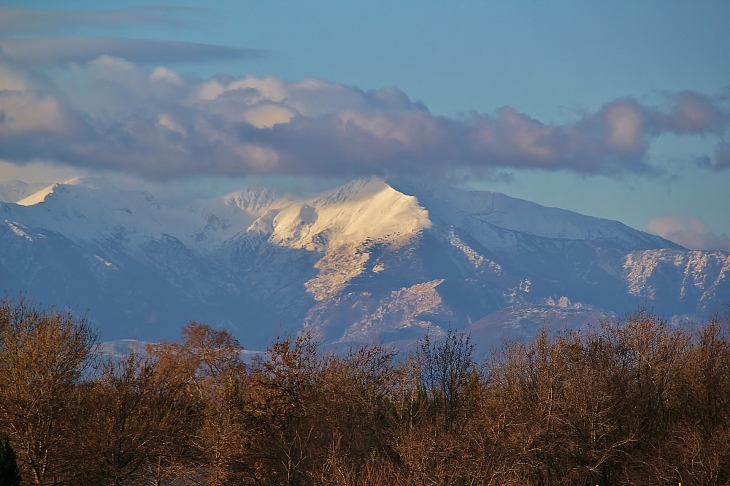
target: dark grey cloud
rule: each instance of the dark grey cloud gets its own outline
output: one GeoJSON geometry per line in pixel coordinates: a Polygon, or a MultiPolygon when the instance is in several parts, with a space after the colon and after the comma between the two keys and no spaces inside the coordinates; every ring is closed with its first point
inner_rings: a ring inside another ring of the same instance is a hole
{"type": "Polygon", "coordinates": [[[730,169],[730,143],[724,142],[719,144],[718,145],[715,154],[715,162],[712,168],[716,170],[721,170],[730,169]]]}
{"type": "Polygon", "coordinates": [[[202,62],[226,59],[247,59],[261,57],[265,54],[259,50],[177,41],[119,38],[73,36],[37,36],[33,37],[0,37],[0,49],[5,57],[20,62],[31,64],[64,64],[70,62],[85,63],[104,55],[121,58],[134,62],[152,62],[161,63],[181,61],[193,61],[202,62]]]}
{"type": "Polygon", "coordinates": [[[721,171],[730,169],[730,143],[722,141],[717,144],[713,158],[712,156],[704,155],[697,158],[697,164],[700,168],[713,170],[716,171],[721,171]]]}
{"type": "MultiPolygon", "coordinates": [[[[566,170],[581,174],[617,176],[628,173],[654,174],[659,171],[646,155],[653,139],[664,134],[724,136],[730,123],[728,101],[689,91],[667,96],[662,106],[649,106],[633,98],[618,99],[563,124],[545,123],[507,106],[492,113],[455,117],[437,116],[396,87],[368,91],[313,78],[293,83],[274,78],[220,76],[207,80],[183,76],[162,66],[150,71],[117,57],[102,56],[73,71],[73,82],[59,81],[52,89],[46,84],[33,85],[31,75],[15,75],[7,68],[12,87],[0,92],[0,157],[18,163],[39,159],[54,160],[78,166],[126,171],[160,179],[196,174],[219,175],[284,174],[335,176],[393,173],[488,173],[502,169],[566,170]]],[[[717,171],[729,167],[727,145],[720,145],[709,165],[717,171]]]]}
{"type": "Polygon", "coordinates": [[[660,133],[667,131],[680,135],[714,133],[720,135],[728,125],[729,117],[727,102],[720,97],[714,99],[706,95],[690,91],[683,91],[673,95],[666,95],[667,101],[671,106],[671,111],[662,111],[648,108],[643,111],[648,124],[648,130],[660,133]]]}
{"type": "Polygon", "coordinates": [[[38,9],[19,7],[0,7],[0,31],[6,34],[52,32],[86,26],[101,26],[110,27],[119,25],[140,24],[179,24],[176,15],[196,10],[185,7],[172,7],[154,6],[95,11],[38,9]]]}

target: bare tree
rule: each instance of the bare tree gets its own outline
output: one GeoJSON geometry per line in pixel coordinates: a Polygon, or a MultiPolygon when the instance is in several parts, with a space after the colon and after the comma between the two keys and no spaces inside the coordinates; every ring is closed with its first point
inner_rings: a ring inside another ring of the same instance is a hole
{"type": "Polygon", "coordinates": [[[474,347],[468,335],[449,330],[443,339],[432,342],[428,334],[421,341],[417,354],[424,388],[436,410],[442,413],[445,420],[446,429],[451,430],[464,409],[470,396],[469,387],[478,379],[477,372],[473,356],[474,347]]]}
{"type": "Polygon", "coordinates": [[[123,359],[113,357],[103,362],[97,379],[87,382],[82,399],[84,414],[81,424],[83,430],[82,439],[77,446],[77,451],[84,459],[83,482],[87,484],[124,485],[147,484],[159,478],[160,466],[164,466],[164,479],[175,479],[174,468],[186,446],[188,436],[194,432],[199,421],[199,403],[190,397],[184,383],[160,369],[154,360],[132,353],[123,359]]]}
{"type": "Polygon", "coordinates": [[[45,309],[21,299],[17,302],[5,301],[0,302],[0,403],[0,429],[6,430],[15,448],[22,476],[25,482],[38,485],[54,484],[68,480],[75,475],[74,458],[66,452],[73,438],[73,425],[78,419],[78,385],[91,362],[96,336],[84,317],[78,318],[69,312],[45,309]]]}
{"type": "Polygon", "coordinates": [[[247,369],[241,358],[242,347],[227,331],[217,331],[205,324],[190,322],[183,330],[181,343],[165,343],[155,346],[151,350],[162,372],[173,376],[188,389],[188,393],[199,404],[200,420],[198,428],[189,430],[188,441],[191,447],[188,458],[188,467],[195,471],[195,479],[211,486],[238,484],[247,477],[248,465],[248,454],[251,432],[245,421],[244,404],[248,381],[247,369]]]}

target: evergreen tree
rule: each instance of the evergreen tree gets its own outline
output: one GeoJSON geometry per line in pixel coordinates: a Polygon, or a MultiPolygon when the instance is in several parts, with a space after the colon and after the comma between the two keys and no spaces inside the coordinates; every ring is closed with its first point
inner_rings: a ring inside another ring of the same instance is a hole
{"type": "Polygon", "coordinates": [[[15,453],[10,444],[7,435],[3,433],[0,433],[0,484],[7,486],[19,486],[21,480],[16,460],[15,453]]]}

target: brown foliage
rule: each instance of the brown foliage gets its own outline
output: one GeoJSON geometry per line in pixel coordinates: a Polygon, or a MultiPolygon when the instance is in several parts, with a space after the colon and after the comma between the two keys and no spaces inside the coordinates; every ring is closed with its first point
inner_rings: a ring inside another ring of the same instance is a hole
{"type": "Polygon", "coordinates": [[[182,330],[183,343],[163,343],[149,349],[155,358],[159,371],[187,390],[187,400],[197,412],[195,419],[190,421],[187,433],[189,455],[177,461],[190,470],[188,475],[197,481],[213,486],[229,484],[238,479],[242,461],[249,439],[249,433],[243,419],[244,392],[248,378],[238,342],[228,332],[212,330],[208,325],[191,322],[182,330]]]}
{"type": "Polygon", "coordinates": [[[200,421],[199,414],[200,402],[191,399],[185,383],[159,366],[152,359],[144,359],[133,353],[122,359],[112,357],[102,363],[97,377],[86,384],[82,403],[85,413],[78,424],[83,432],[77,451],[84,459],[84,467],[81,484],[106,484],[110,485],[147,484],[177,478],[178,457],[185,454],[191,425],[200,421]]]}
{"type": "Polygon", "coordinates": [[[44,309],[22,299],[15,303],[8,301],[0,301],[0,430],[6,431],[15,450],[22,476],[26,483],[39,485],[63,483],[71,480],[76,472],[75,456],[67,449],[75,434],[74,425],[83,412],[78,405],[79,400],[78,385],[89,365],[96,337],[84,318],[77,319],[68,312],[44,309]]]}
{"type": "Polygon", "coordinates": [[[23,302],[0,305],[0,429],[7,430],[26,484],[180,485],[424,485],[561,485],[670,484],[721,485],[730,483],[730,328],[715,318],[694,336],[643,310],[620,320],[602,323],[590,329],[551,335],[544,329],[530,342],[506,344],[478,367],[467,335],[450,332],[440,341],[425,338],[415,353],[401,355],[381,346],[361,346],[340,354],[323,352],[310,335],[278,339],[248,365],[243,362],[240,345],[229,334],[192,321],[184,330],[181,341],[150,346],[146,354],[106,358],[90,369],[94,337],[85,321],[55,310],[43,310],[23,302]]]}

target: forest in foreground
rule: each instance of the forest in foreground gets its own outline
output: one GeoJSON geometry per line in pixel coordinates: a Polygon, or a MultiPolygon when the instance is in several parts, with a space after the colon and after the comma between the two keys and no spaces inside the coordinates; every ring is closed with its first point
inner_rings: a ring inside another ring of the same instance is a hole
{"type": "Polygon", "coordinates": [[[730,484],[730,318],[713,319],[691,332],[675,327],[646,310],[581,331],[550,334],[545,328],[530,342],[506,343],[484,360],[476,360],[469,336],[453,331],[438,340],[425,337],[413,351],[400,353],[380,345],[361,345],[341,354],[323,350],[312,336],[278,337],[263,354],[244,362],[240,344],[229,334],[195,322],[188,323],[178,341],[150,345],[146,352],[115,356],[97,353],[98,337],[85,318],[19,299],[0,302],[0,485],[586,485],[647,484],[720,485],[730,484]]]}

